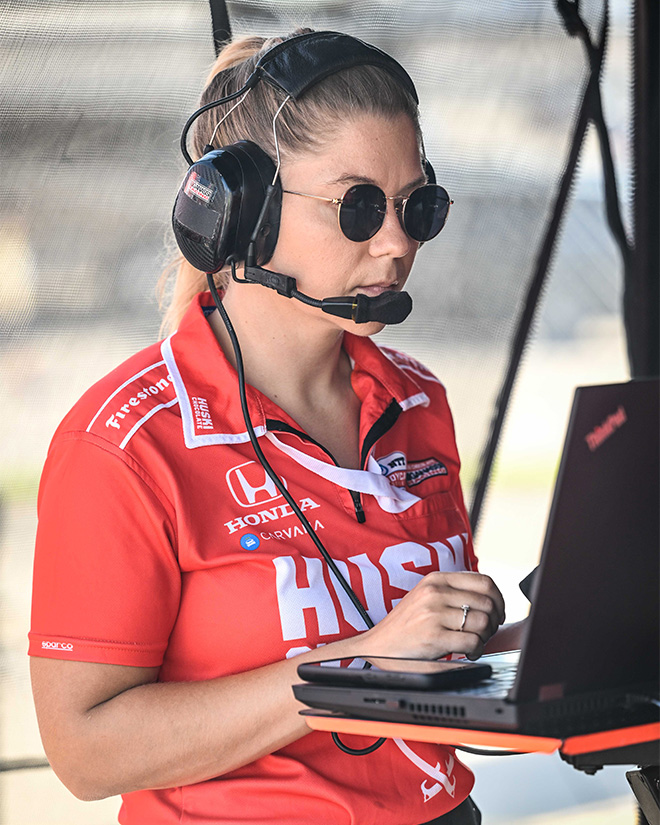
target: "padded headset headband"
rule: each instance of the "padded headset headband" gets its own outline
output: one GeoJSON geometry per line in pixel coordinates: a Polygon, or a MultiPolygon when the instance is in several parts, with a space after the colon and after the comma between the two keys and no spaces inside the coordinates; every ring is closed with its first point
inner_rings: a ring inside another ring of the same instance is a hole
{"type": "Polygon", "coordinates": [[[191,115],[183,129],[180,146],[186,160],[191,167],[193,160],[187,150],[186,142],[187,134],[194,120],[209,109],[227,103],[245,93],[262,79],[284,92],[295,100],[323,79],[344,69],[360,65],[370,65],[380,67],[392,75],[412,97],[415,103],[419,103],[417,92],[410,76],[398,62],[381,50],[349,35],[331,31],[305,33],[288,39],[274,46],[261,57],[244,86],[232,94],[206,104],[191,115]]]}
{"type": "Polygon", "coordinates": [[[293,37],[273,47],[259,60],[248,84],[253,85],[261,77],[296,100],[314,85],[327,77],[344,69],[360,65],[373,65],[384,69],[394,76],[418,104],[418,97],[412,80],[403,67],[391,57],[379,49],[351,36],[331,31],[307,33],[293,37]]]}

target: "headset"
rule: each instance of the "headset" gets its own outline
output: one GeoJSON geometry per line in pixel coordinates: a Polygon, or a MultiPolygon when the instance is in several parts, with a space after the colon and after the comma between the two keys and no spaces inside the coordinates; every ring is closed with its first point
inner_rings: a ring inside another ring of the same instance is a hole
{"type": "MultiPolygon", "coordinates": [[[[175,200],[172,219],[175,237],[184,257],[196,268],[207,273],[215,273],[228,263],[233,266],[245,263],[243,279],[238,279],[233,269],[234,280],[266,286],[289,298],[294,298],[330,314],[362,323],[373,321],[390,324],[403,322],[412,309],[412,300],[407,292],[388,291],[372,299],[364,295],[334,297],[318,300],[298,291],[295,278],[262,268],[273,256],[278,237],[283,189],[279,177],[280,162],[276,126],[277,117],[290,98],[296,100],[323,79],[344,69],[360,65],[372,65],[382,68],[395,78],[417,104],[419,100],[412,79],[398,62],[379,49],[351,36],[331,31],[322,31],[297,35],[276,45],[260,58],[244,86],[232,94],[206,104],[191,115],[184,127],[181,138],[181,151],[190,165],[175,200]],[[287,95],[272,120],[278,162],[252,141],[244,140],[216,149],[208,143],[202,158],[194,163],[187,150],[186,137],[194,120],[208,110],[240,97],[238,105],[259,81],[268,83],[287,95]]],[[[432,164],[425,158],[424,163],[428,182],[435,185],[436,179],[432,164]]]]}
{"type": "MultiPolygon", "coordinates": [[[[259,461],[293,510],[368,628],[373,627],[373,622],[302,512],[263,454],[251,422],[247,402],[243,361],[238,340],[212,276],[229,263],[235,282],[260,284],[332,314],[362,323],[373,320],[389,324],[402,322],[411,311],[412,301],[408,293],[389,291],[373,298],[363,295],[316,300],[298,291],[295,278],[262,268],[273,256],[278,238],[282,193],[279,177],[280,161],[276,129],[277,116],[290,99],[296,100],[319,81],[344,69],[360,65],[377,66],[390,73],[418,104],[418,98],[412,79],[399,63],[379,49],[351,36],[331,31],[322,31],[297,35],[274,46],[260,58],[244,86],[231,94],[206,104],[193,113],[185,124],[181,137],[181,151],[190,165],[176,198],[172,218],[174,233],[181,252],[194,267],[205,272],[214,301],[230,336],[236,359],[241,405],[249,437],[259,461]],[[277,155],[276,162],[254,142],[244,140],[216,149],[209,142],[201,159],[194,163],[186,148],[187,133],[195,119],[209,109],[240,99],[225,115],[229,115],[258,82],[265,82],[285,93],[286,97],[272,119],[277,155]],[[244,262],[244,278],[238,278],[235,267],[244,262]]],[[[362,755],[372,752],[386,741],[381,739],[365,749],[348,748],[333,732],[334,743],[347,754],[362,755]]],[[[429,182],[435,184],[435,175],[431,164],[425,159],[425,170],[429,182]]]]}

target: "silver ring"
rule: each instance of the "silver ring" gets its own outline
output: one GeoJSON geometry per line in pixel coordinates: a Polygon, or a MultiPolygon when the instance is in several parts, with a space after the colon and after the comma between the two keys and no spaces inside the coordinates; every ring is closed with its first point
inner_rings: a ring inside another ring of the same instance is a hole
{"type": "Polygon", "coordinates": [[[469,605],[464,604],[460,606],[463,611],[463,615],[461,624],[459,630],[463,632],[465,626],[468,613],[471,608],[469,605]]]}

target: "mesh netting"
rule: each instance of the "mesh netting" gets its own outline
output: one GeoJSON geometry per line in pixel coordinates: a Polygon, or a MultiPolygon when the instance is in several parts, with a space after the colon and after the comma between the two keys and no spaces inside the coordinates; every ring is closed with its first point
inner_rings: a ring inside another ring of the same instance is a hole
{"type": "MultiPolygon", "coordinates": [[[[214,55],[209,10],[206,0],[50,0],[7,0],[0,7],[0,127],[2,180],[0,184],[0,412],[4,421],[0,475],[1,665],[3,706],[2,759],[41,755],[27,679],[26,644],[38,477],[52,433],[66,411],[89,385],[137,350],[157,339],[160,320],[154,290],[171,248],[170,211],[185,167],[177,146],[181,127],[194,108],[214,55]]],[[[366,0],[358,3],[245,0],[228,4],[233,33],[281,34],[301,25],[346,31],[386,50],[405,66],[418,86],[426,148],[439,180],[456,200],[445,232],[421,250],[409,286],[416,306],[410,323],[385,330],[378,339],[424,360],[446,383],[456,419],[468,499],[507,360],[510,343],[555,199],[589,71],[581,43],[567,36],[552,0],[477,2],[473,0],[366,0]]],[[[556,255],[552,298],[537,325],[543,339],[568,345],[588,319],[616,318],[621,294],[620,262],[603,220],[597,153],[587,147],[563,239],[556,255]]],[[[627,10],[620,9],[614,19],[615,84],[625,84],[627,10]]],[[[602,0],[581,3],[583,15],[595,35],[602,18],[602,0]]],[[[621,126],[614,134],[614,152],[624,157],[627,145],[624,109],[621,126]]]]}

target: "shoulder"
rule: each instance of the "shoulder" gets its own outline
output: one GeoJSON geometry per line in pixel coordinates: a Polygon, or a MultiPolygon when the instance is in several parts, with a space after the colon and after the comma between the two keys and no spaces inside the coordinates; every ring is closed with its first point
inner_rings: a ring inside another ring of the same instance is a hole
{"type": "Polygon", "coordinates": [[[123,451],[139,430],[161,410],[167,409],[178,403],[171,376],[161,352],[161,343],[155,343],[129,358],[92,386],[78,401],[64,418],[55,435],[54,442],[66,434],[87,434],[123,451]]]}
{"type": "Polygon", "coordinates": [[[401,351],[390,347],[382,346],[377,346],[381,353],[397,368],[413,379],[423,387],[425,391],[433,391],[434,387],[444,395],[445,391],[444,385],[438,377],[427,367],[423,363],[411,356],[401,351]]]}

